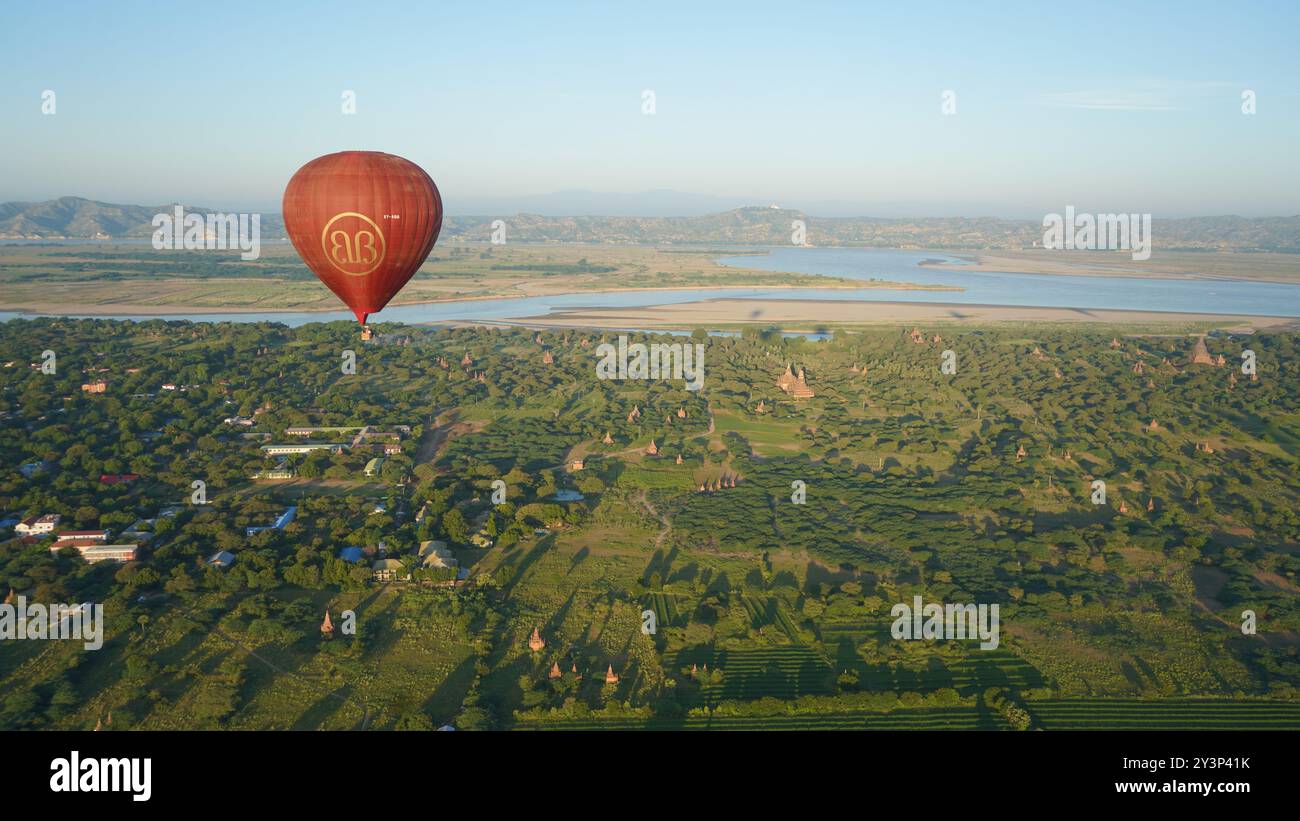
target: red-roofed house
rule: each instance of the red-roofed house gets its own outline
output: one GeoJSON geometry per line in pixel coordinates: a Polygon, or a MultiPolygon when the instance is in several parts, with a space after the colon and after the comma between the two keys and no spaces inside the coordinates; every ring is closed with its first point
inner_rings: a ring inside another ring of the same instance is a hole
{"type": "Polygon", "coordinates": [[[61,516],[57,514],[47,514],[39,516],[32,516],[15,526],[15,532],[26,535],[38,536],[51,533],[61,520],[61,516]]]}

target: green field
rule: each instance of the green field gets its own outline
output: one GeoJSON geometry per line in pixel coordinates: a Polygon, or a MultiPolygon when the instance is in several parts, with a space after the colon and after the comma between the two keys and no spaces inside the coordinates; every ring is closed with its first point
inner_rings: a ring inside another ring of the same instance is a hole
{"type": "Polygon", "coordinates": [[[951,708],[922,710],[899,710],[889,713],[841,713],[757,716],[692,716],[674,720],[623,718],[550,718],[538,721],[520,723],[517,729],[554,730],[667,730],[766,731],[860,731],[989,730],[1004,729],[1004,725],[996,718],[975,708],[951,708]]]}
{"type": "Polygon", "coordinates": [[[1091,729],[1140,730],[1300,730],[1300,703],[1165,698],[1144,700],[1052,700],[1027,702],[1028,710],[1044,730],[1087,730],[1091,729]]]}

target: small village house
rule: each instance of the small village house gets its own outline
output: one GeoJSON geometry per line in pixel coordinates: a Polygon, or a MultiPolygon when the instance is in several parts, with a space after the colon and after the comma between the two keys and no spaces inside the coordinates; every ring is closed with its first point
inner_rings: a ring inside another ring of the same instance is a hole
{"type": "Polygon", "coordinates": [[[46,514],[30,517],[20,522],[15,528],[15,533],[39,537],[51,533],[61,520],[61,514],[46,514]]]}

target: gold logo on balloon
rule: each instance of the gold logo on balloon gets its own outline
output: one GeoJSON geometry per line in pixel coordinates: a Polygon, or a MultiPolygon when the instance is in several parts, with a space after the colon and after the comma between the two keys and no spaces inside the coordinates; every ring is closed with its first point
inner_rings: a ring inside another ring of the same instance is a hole
{"type": "Polygon", "coordinates": [[[382,231],[374,221],[362,214],[355,212],[342,212],[331,218],[322,231],[321,240],[323,250],[332,265],[345,274],[352,276],[364,276],[374,271],[383,261],[386,255],[386,241],[382,231]]]}

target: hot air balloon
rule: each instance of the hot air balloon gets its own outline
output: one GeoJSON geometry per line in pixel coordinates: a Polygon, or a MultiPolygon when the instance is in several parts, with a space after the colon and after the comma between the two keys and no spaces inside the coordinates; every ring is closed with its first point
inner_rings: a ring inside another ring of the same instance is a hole
{"type": "Polygon", "coordinates": [[[283,196],[283,216],[287,233],[300,256],[317,277],[352,310],[363,327],[363,337],[369,339],[368,316],[381,310],[414,274],[430,253],[441,228],[443,210],[439,190],[426,172],[414,163],[395,155],[370,151],[346,151],[318,157],[301,167],[289,181],[283,196]]]}

